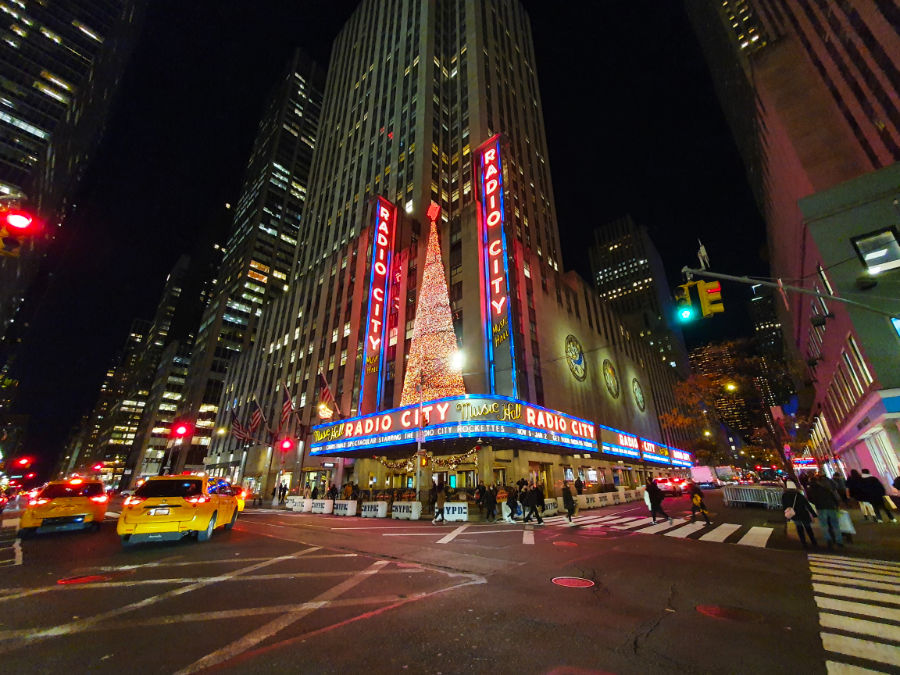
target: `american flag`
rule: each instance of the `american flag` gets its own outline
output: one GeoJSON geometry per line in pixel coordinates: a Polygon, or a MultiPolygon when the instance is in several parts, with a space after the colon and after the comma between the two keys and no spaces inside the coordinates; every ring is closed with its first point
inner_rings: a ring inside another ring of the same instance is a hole
{"type": "Polygon", "coordinates": [[[319,371],[320,389],[320,402],[324,403],[338,412],[338,414],[342,414],[334,397],[323,374],[319,371]]]}
{"type": "Polygon", "coordinates": [[[285,398],[282,406],[279,426],[279,430],[283,429],[287,422],[293,409],[292,398],[286,385],[282,383],[285,398]]]}
{"type": "Polygon", "coordinates": [[[249,429],[249,433],[253,436],[260,427],[261,423],[265,423],[268,429],[268,425],[258,401],[254,400],[255,408],[252,414],[249,429]]]}
{"type": "Polygon", "coordinates": [[[238,441],[250,441],[250,432],[242,425],[237,416],[233,408],[231,411],[231,433],[238,441]]]}

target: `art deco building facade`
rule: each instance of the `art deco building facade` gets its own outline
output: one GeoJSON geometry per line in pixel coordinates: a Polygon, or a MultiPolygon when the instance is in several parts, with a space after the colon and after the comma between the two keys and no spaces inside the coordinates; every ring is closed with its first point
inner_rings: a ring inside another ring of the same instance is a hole
{"type": "MultiPolygon", "coordinates": [[[[350,476],[361,485],[401,487],[414,482],[410,471],[356,452],[371,441],[376,453],[397,459],[414,452],[408,434],[390,444],[367,440],[362,445],[330,445],[343,434],[344,423],[313,429],[321,373],[337,400],[342,416],[361,420],[402,417],[413,408],[402,400],[416,322],[435,317],[419,316],[430,227],[428,213],[436,216],[450,315],[463,360],[462,375],[469,399],[448,399],[436,406],[512,403],[518,411],[559,409],[589,437],[595,428],[575,415],[606,425],[613,436],[602,443],[530,427],[518,442],[492,425],[484,432],[477,459],[444,477],[462,486],[478,477],[489,482],[513,480],[528,474],[553,486],[567,469],[587,472],[591,482],[636,483],[645,440],[648,457],[663,447],[644,367],[654,355],[574,272],[564,274],[529,19],[516,0],[474,2],[362,2],[334,42],[303,230],[289,292],[264,311],[255,349],[244,352],[227,378],[218,425],[228,425],[227,405],[246,423],[255,398],[276,430],[285,386],[300,410],[281,433],[298,433],[307,444],[299,454],[274,462],[266,435],[244,445],[231,437],[214,441],[206,465],[212,472],[271,483],[272,467],[285,466],[279,480],[347,480],[350,476]]],[[[459,433],[426,435],[438,471],[442,456],[469,451],[480,434],[460,418],[459,433]]],[[[656,470],[672,469],[667,456],[656,470]]]]}
{"type": "Polygon", "coordinates": [[[862,303],[867,308],[796,294],[789,295],[790,310],[776,306],[789,340],[790,352],[808,364],[806,380],[813,392],[808,407],[813,420],[812,438],[817,458],[829,468],[867,468],[889,485],[900,462],[900,434],[896,419],[898,376],[898,334],[888,317],[900,312],[895,293],[882,292],[897,281],[900,243],[894,206],[897,166],[900,155],[900,40],[895,2],[870,3],[752,0],[742,3],[761,37],[759,48],[749,49],[733,33],[736,2],[706,3],[690,0],[686,3],[706,52],[736,139],[751,138],[741,149],[767,225],[772,274],[787,280],[801,279],[807,288],[862,303]]]}
{"type": "Polygon", "coordinates": [[[258,129],[239,198],[235,206],[232,228],[210,302],[203,313],[191,354],[191,367],[178,415],[193,422],[193,437],[170,454],[169,469],[180,471],[185,466],[200,468],[212,436],[226,371],[234,357],[250,345],[262,307],[285,292],[303,226],[311,160],[316,141],[322,94],[322,75],[314,63],[297,50],[285,69],[268,102],[258,129]]]}

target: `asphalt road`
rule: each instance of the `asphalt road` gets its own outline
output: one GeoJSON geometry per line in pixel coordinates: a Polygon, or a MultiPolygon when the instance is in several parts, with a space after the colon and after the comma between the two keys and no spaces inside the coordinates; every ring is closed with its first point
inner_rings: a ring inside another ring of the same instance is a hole
{"type": "MultiPolygon", "coordinates": [[[[404,672],[447,673],[481,671],[528,673],[824,673],[828,662],[889,672],[900,669],[900,565],[876,561],[866,552],[892,549],[860,529],[860,540],[838,556],[807,555],[784,532],[778,513],[724,508],[715,495],[708,496],[715,524],[685,532],[683,522],[648,533],[641,503],[579,513],[576,526],[549,517],[545,525],[416,522],[333,517],[247,509],[231,532],[217,531],[211,541],[148,545],[122,551],[111,518],[98,534],[66,533],[22,541],[20,563],[0,568],[0,662],[5,672],[192,673],[211,669],[226,672],[404,672]],[[552,580],[572,576],[587,587],[559,586],[552,580]]],[[[680,519],[689,508],[686,498],[665,501],[671,516],[680,519]]],[[[884,541],[900,538],[900,528],[878,530],[884,541]]]]}

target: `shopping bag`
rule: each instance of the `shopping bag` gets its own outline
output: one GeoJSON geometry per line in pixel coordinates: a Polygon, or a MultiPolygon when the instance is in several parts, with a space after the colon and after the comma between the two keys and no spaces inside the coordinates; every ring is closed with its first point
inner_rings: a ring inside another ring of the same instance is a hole
{"type": "Polygon", "coordinates": [[[875,517],[875,513],[874,508],[870,502],[860,501],[859,504],[860,510],[864,518],[872,517],[873,518],[875,517]]]}
{"type": "Polygon", "coordinates": [[[897,507],[889,495],[884,495],[883,498],[885,506],[888,510],[892,511],[896,511],[897,507]]]}
{"type": "Polygon", "coordinates": [[[843,534],[848,534],[855,535],[856,533],[852,520],[848,511],[842,509],[838,511],[838,519],[840,531],[843,534]]]}

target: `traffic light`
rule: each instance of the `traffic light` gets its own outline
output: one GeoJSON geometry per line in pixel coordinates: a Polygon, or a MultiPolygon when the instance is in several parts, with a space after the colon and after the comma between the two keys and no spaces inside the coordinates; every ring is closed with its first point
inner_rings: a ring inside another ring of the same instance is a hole
{"type": "Polygon", "coordinates": [[[280,446],[281,451],[286,453],[292,450],[294,446],[293,440],[289,438],[286,438],[281,441],[280,446]]]}
{"type": "Polygon", "coordinates": [[[182,439],[190,434],[191,430],[191,425],[185,422],[181,422],[175,424],[172,429],[173,435],[177,438],[182,439]]]}
{"type": "Polygon", "coordinates": [[[93,465],[92,469],[95,471],[101,471],[104,467],[105,466],[101,463],[96,463],[98,464],[93,465]]]}
{"type": "Polygon", "coordinates": [[[21,251],[22,241],[26,238],[34,236],[38,231],[38,225],[33,216],[28,212],[19,208],[7,208],[0,207],[0,255],[11,257],[19,257],[21,251]]]}
{"type": "Polygon", "coordinates": [[[705,319],[714,314],[724,312],[724,306],[722,302],[721,288],[721,284],[718,280],[709,282],[703,281],[697,282],[697,290],[699,298],[702,315],[705,319]]]}
{"type": "Polygon", "coordinates": [[[678,321],[682,323],[690,322],[698,318],[699,314],[692,298],[691,288],[697,286],[698,282],[691,281],[679,286],[674,292],[676,303],[676,316],[678,321]]]}
{"type": "Polygon", "coordinates": [[[29,457],[20,457],[15,462],[16,466],[25,468],[31,465],[32,459],[29,457]]]}

